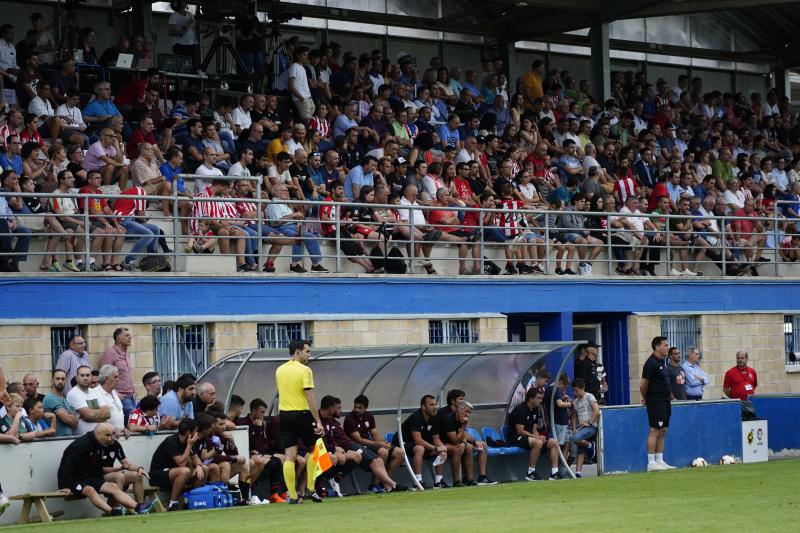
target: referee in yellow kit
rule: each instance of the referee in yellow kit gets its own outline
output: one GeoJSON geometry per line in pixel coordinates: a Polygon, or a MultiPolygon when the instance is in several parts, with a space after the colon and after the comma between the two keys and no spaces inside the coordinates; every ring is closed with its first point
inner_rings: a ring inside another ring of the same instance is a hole
{"type": "MultiPolygon", "coordinates": [[[[310,342],[306,340],[292,340],[289,345],[291,359],[276,369],[276,386],[279,397],[279,413],[280,435],[286,458],[283,464],[284,479],[290,495],[289,504],[301,503],[297,495],[295,475],[295,466],[299,439],[310,451],[314,447],[317,438],[323,436],[323,428],[320,421],[314,394],[314,384],[312,371],[307,365],[312,352],[310,342]]],[[[315,479],[315,466],[309,462],[306,467],[308,488],[313,490],[315,479]]],[[[314,491],[310,496],[314,502],[322,502],[321,498],[314,491]]]]}

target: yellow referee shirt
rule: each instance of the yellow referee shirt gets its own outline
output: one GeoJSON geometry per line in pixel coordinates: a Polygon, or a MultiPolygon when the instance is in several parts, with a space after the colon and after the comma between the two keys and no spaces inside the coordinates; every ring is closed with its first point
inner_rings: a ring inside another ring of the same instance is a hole
{"type": "Polygon", "coordinates": [[[295,360],[290,360],[276,369],[276,386],[279,396],[279,411],[308,411],[309,407],[306,395],[305,390],[314,388],[313,374],[310,368],[295,360]]]}

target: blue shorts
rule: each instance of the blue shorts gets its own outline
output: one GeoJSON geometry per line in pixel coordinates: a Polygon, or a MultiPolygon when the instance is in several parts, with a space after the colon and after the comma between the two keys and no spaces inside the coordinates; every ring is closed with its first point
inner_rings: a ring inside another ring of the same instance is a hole
{"type": "Polygon", "coordinates": [[[575,244],[578,239],[582,239],[584,235],[577,233],[560,233],[557,238],[558,242],[575,244]]]}

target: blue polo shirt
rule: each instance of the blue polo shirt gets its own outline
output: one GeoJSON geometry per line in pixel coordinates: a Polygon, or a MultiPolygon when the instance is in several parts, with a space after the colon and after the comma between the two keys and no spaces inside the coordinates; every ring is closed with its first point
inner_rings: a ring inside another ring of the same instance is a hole
{"type": "Polygon", "coordinates": [[[23,176],[22,160],[20,155],[15,155],[10,161],[8,158],[6,153],[2,153],[0,156],[0,166],[4,170],[14,170],[19,176],[23,176]]]}
{"type": "Polygon", "coordinates": [[[171,183],[175,180],[177,181],[177,192],[185,193],[185,184],[183,178],[176,178],[176,176],[182,172],[181,167],[173,168],[166,160],[159,168],[162,175],[171,183]]]}
{"type": "Polygon", "coordinates": [[[360,188],[366,185],[374,185],[373,173],[365,174],[362,166],[360,165],[355,167],[347,174],[345,178],[344,191],[348,201],[352,202],[356,200],[352,190],[352,185],[355,183],[360,188]]]}
{"type": "Polygon", "coordinates": [[[85,116],[87,116],[121,115],[121,113],[112,101],[101,102],[94,98],[81,113],[85,116]]]}
{"type": "Polygon", "coordinates": [[[158,412],[161,417],[168,416],[172,417],[176,420],[180,420],[184,418],[194,419],[193,404],[191,401],[181,404],[175,391],[170,391],[161,397],[158,412]]]}

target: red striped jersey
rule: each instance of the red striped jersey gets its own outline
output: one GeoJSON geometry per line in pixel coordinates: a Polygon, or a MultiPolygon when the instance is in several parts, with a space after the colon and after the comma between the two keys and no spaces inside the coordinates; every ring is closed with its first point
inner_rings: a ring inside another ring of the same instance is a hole
{"type": "Polygon", "coordinates": [[[133,186],[120,193],[127,198],[121,198],[117,199],[114,205],[114,214],[119,217],[134,217],[140,211],[145,211],[147,206],[146,193],[145,189],[139,186],[133,186]]]}

